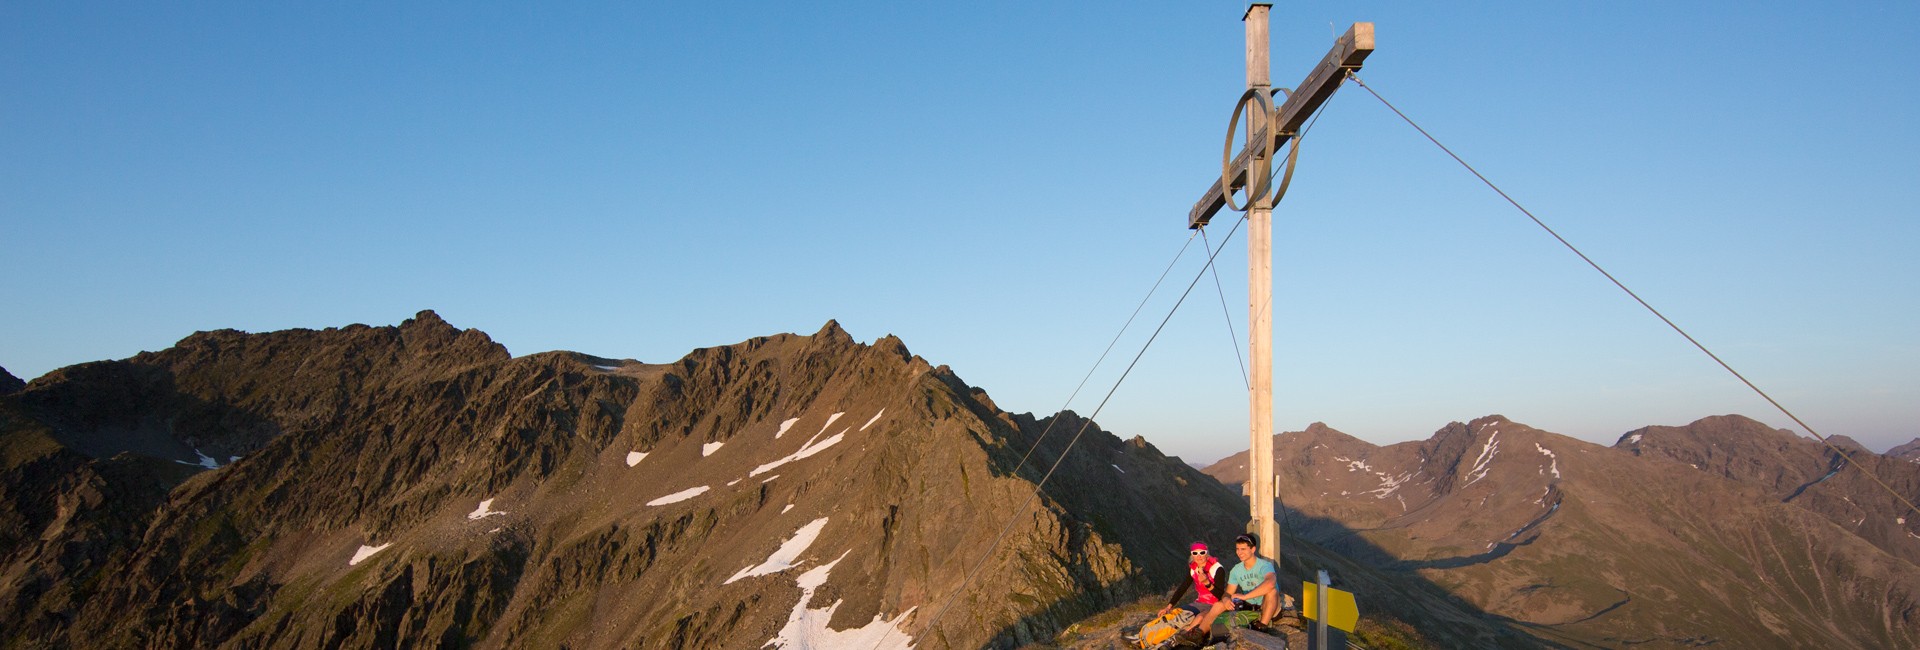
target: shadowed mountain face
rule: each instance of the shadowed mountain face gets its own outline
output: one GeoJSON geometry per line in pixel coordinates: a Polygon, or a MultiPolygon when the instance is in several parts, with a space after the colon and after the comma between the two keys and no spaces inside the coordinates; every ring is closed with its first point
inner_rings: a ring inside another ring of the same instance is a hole
{"type": "Polygon", "coordinates": [[[6,395],[18,392],[25,388],[25,382],[8,372],[4,367],[0,367],[0,395],[6,395]]]}
{"type": "MultiPolygon", "coordinates": [[[[1276,469],[1287,510],[1286,530],[1376,569],[1421,576],[1550,644],[1574,647],[1920,647],[1920,571],[1911,560],[1913,550],[1882,530],[1843,517],[1864,512],[1904,535],[1920,527],[1884,508],[1891,497],[1843,480],[1852,470],[1821,480],[1835,463],[1808,447],[1825,447],[1737,416],[1710,418],[1682,428],[1653,427],[1630,433],[1614,448],[1603,447],[1492,416],[1440,428],[1430,439],[1378,447],[1319,424],[1275,437],[1276,469]],[[1830,502],[1865,504],[1846,512],[1830,502]]],[[[1920,467],[1849,449],[1912,495],[1920,485],[1890,466],[1920,467]]],[[[1245,482],[1245,453],[1224,459],[1205,471],[1228,484],[1245,482]]],[[[1393,609],[1400,604],[1360,593],[1361,609],[1393,609]]]]}
{"type": "Polygon", "coordinates": [[[780,335],[696,351],[671,364],[648,364],[559,351],[514,358],[478,330],[461,330],[426,311],[397,327],[194,334],[166,351],[64,368],[0,395],[0,629],[0,647],[683,647],[758,648],[768,643],[911,643],[924,648],[1011,646],[1048,636],[1070,620],[1174,583],[1191,539],[1229,539],[1245,523],[1244,505],[1229,489],[1139,439],[1121,440],[1069,412],[1050,420],[1003,413],[977,388],[911,354],[892,336],[862,346],[831,322],[812,336],[780,335]],[[1016,518],[996,553],[937,623],[932,620],[1083,425],[1087,430],[1033,508],[1016,518]],[[1022,469],[1021,457],[1050,426],[1051,433],[1022,469]]]}

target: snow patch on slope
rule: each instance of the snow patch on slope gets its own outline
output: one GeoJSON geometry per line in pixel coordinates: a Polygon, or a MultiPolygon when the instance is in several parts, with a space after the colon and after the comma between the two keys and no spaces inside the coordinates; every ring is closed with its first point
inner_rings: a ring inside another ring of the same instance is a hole
{"type": "Polygon", "coordinates": [[[883,408],[857,430],[858,431],[864,431],[883,416],[886,410],[883,408]]]}
{"type": "Polygon", "coordinates": [[[657,506],[680,502],[690,499],[709,490],[709,486],[702,485],[661,497],[648,502],[646,505],[651,506],[657,506]]]}
{"type": "Polygon", "coordinates": [[[899,628],[918,608],[910,608],[889,622],[878,614],[866,625],[845,630],[832,630],[828,625],[836,609],[844,601],[838,600],[824,609],[814,609],[807,607],[817,589],[825,584],[830,572],[847,554],[843,553],[840,558],[802,574],[796,581],[802,592],[786,624],[775,637],[761,646],[815,650],[842,648],[868,650],[888,649],[909,650],[913,647],[912,638],[899,628]]]}
{"type": "Polygon", "coordinates": [[[1542,454],[1552,459],[1550,469],[1554,478],[1561,478],[1561,475],[1557,468],[1557,456],[1551,451],[1536,442],[1535,444],[1538,451],[1542,454]]]}
{"type": "Polygon", "coordinates": [[[198,462],[192,462],[175,460],[176,463],[192,466],[199,466],[208,469],[219,469],[222,465],[215,459],[206,455],[195,447],[193,450],[198,458],[198,462]]]}
{"type": "Polygon", "coordinates": [[[625,459],[627,466],[632,467],[645,458],[649,454],[637,451],[632,451],[627,454],[625,459]]]}
{"type": "Polygon", "coordinates": [[[776,432],[774,437],[777,439],[785,434],[794,424],[798,422],[800,418],[795,418],[784,420],[776,432]]]}
{"type": "Polygon", "coordinates": [[[798,558],[818,537],[829,519],[824,517],[815,520],[801,527],[761,564],[744,568],[722,583],[729,584],[745,578],[772,574],[797,566],[798,558]]]}
{"type": "Polygon", "coordinates": [[[793,454],[757,467],[749,473],[749,477],[756,476],[789,463],[812,456],[836,444],[844,439],[845,430],[824,440],[820,440],[816,445],[812,439],[793,454]]]}
{"type": "Polygon", "coordinates": [[[713,442],[711,443],[706,443],[702,445],[702,457],[710,456],[722,447],[726,443],[722,442],[713,442]]]}
{"type": "Polygon", "coordinates": [[[349,561],[349,566],[354,566],[375,554],[391,546],[391,542],[377,546],[373,546],[361,545],[349,561]]]}
{"type": "Polygon", "coordinates": [[[493,498],[480,501],[476,509],[467,515],[468,520],[478,520],[490,516],[509,514],[508,513],[500,511],[491,511],[490,506],[494,500],[493,498]]]}
{"type": "Polygon", "coordinates": [[[1412,477],[1412,474],[1404,473],[1396,477],[1383,477],[1380,488],[1367,492],[1375,494],[1377,499],[1384,499],[1393,494],[1402,485],[1412,477]]]}
{"type": "Polygon", "coordinates": [[[1463,485],[1470,485],[1485,477],[1490,468],[1490,462],[1497,454],[1499,444],[1497,440],[1497,430],[1483,446],[1483,450],[1475,461],[1475,465],[1468,473],[1472,478],[1463,485]]]}
{"type": "Polygon", "coordinates": [[[845,413],[843,412],[838,412],[831,414],[823,425],[820,431],[815,434],[816,437],[824,432],[838,419],[845,413]]]}

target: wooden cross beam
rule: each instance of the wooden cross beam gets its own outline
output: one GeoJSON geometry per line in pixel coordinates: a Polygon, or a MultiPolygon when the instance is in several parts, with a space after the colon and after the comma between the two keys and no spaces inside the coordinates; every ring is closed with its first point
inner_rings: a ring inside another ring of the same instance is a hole
{"type": "MultiPolygon", "coordinates": [[[[1242,149],[1232,162],[1228,172],[1229,190],[1237,190],[1248,186],[1247,172],[1254,163],[1252,154],[1257,150],[1252,144],[1264,137],[1271,139],[1271,145],[1265,151],[1276,152],[1293,138],[1311,115],[1328,100],[1344,79],[1346,70],[1358,69],[1374,49],[1374,25],[1370,22],[1354,23],[1346,34],[1339,38],[1326,56],[1276,111],[1277,128],[1262,130],[1251,134],[1248,147],[1242,149]]],[[[1212,217],[1226,205],[1220,180],[1216,180],[1190,211],[1188,228],[1192,229],[1207,225],[1212,217]]],[[[1248,122],[1261,125],[1265,120],[1255,119],[1248,122]]]]}

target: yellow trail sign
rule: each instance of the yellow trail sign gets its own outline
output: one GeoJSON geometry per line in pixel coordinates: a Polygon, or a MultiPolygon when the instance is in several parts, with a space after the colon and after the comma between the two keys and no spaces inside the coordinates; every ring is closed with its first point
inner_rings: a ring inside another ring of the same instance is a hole
{"type": "MultiPolygon", "coordinates": [[[[1330,626],[1351,633],[1357,624],[1358,612],[1354,596],[1351,592],[1330,588],[1326,590],[1328,595],[1326,623],[1330,626]]],[[[1312,582],[1304,582],[1302,592],[1303,597],[1300,612],[1304,618],[1314,619],[1319,612],[1316,599],[1319,585],[1312,582]]]]}

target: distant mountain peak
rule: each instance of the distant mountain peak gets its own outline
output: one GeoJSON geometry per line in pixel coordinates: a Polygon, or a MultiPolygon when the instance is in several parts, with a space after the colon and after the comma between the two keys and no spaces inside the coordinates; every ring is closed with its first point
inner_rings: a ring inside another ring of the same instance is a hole
{"type": "Polygon", "coordinates": [[[416,327],[433,327],[438,326],[452,328],[449,324],[433,310],[425,309],[417,312],[415,316],[402,322],[400,328],[405,329],[416,327]]]}
{"type": "Polygon", "coordinates": [[[1317,444],[1323,444],[1342,449],[1353,450],[1357,453],[1361,450],[1373,449],[1376,445],[1346,433],[1320,422],[1313,422],[1298,434],[1317,444]]]}
{"type": "Polygon", "coordinates": [[[849,344],[853,342],[851,335],[838,323],[836,319],[829,319],[822,326],[813,336],[816,339],[821,339],[835,341],[843,341],[849,344]]]}
{"type": "Polygon", "coordinates": [[[1650,445],[1673,447],[1715,446],[1756,444],[1763,441],[1776,446],[1809,441],[1790,430],[1774,428],[1746,416],[1731,414],[1704,417],[1682,426],[1649,426],[1629,431],[1616,440],[1614,447],[1636,451],[1650,445]]]}
{"type": "Polygon", "coordinates": [[[1920,463],[1920,437],[1916,437],[1915,439],[1907,443],[1892,448],[1887,451],[1885,455],[1892,458],[1920,463]]]}
{"type": "Polygon", "coordinates": [[[1859,442],[1845,435],[1833,435],[1827,437],[1827,442],[1834,446],[1847,452],[1851,455],[1861,453],[1873,453],[1859,442]]]}
{"type": "Polygon", "coordinates": [[[3,367],[0,367],[0,395],[6,395],[16,393],[24,389],[26,384],[23,380],[13,375],[3,367]]]}
{"type": "Polygon", "coordinates": [[[1686,426],[1698,430],[1721,432],[1730,432],[1739,434],[1769,432],[1779,435],[1798,438],[1792,431],[1785,429],[1777,429],[1747,416],[1736,414],[1724,414],[1704,417],[1686,426]]]}
{"type": "Polygon", "coordinates": [[[904,361],[912,362],[915,357],[899,337],[891,333],[873,342],[872,347],[876,350],[897,357],[904,361]]]}
{"type": "Polygon", "coordinates": [[[1491,425],[1506,424],[1513,422],[1505,416],[1498,414],[1490,414],[1485,416],[1471,420],[1468,424],[1477,431],[1491,425]]]}

